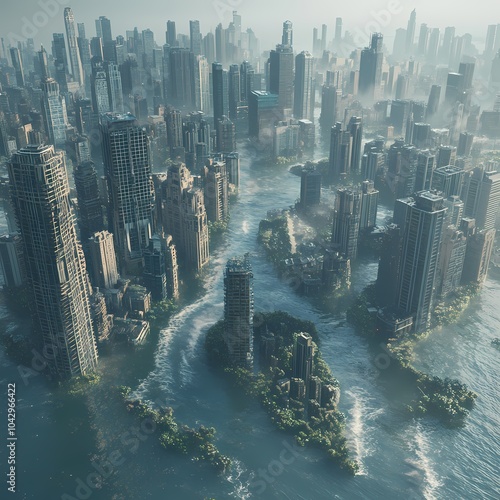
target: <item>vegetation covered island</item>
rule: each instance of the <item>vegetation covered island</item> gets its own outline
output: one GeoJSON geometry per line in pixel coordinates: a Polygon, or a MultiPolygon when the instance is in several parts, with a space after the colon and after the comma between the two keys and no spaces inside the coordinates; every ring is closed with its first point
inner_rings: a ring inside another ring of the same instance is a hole
{"type": "Polygon", "coordinates": [[[229,330],[226,320],[221,320],[208,330],[205,345],[210,363],[225,374],[235,386],[242,389],[246,395],[251,396],[259,400],[270,416],[273,422],[279,429],[292,434],[300,446],[310,445],[325,451],[331,459],[343,469],[353,474],[358,471],[358,464],[350,458],[344,433],[345,417],[338,409],[340,394],[339,384],[323,359],[317,344],[318,335],[314,324],[291,316],[284,312],[257,314],[253,317],[254,325],[254,342],[259,369],[252,369],[253,363],[243,365],[234,362],[231,341],[228,337],[229,330]]]}

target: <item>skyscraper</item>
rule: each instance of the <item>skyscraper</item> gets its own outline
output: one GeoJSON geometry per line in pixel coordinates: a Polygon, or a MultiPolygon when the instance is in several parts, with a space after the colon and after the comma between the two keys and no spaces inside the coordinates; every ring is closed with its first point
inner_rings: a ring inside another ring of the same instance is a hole
{"type": "Polygon", "coordinates": [[[96,26],[96,30],[97,36],[101,38],[103,42],[103,44],[107,42],[111,42],[113,40],[111,28],[111,23],[108,18],[104,16],[100,16],[95,22],[96,26]]]}
{"type": "Polygon", "coordinates": [[[171,104],[180,107],[186,107],[190,110],[194,110],[195,106],[195,62],[193,53],[188,48],[174,48],[169,51],[169,100],[171,104]]]}
{"type": "Polygon", "coordinates": [[[241,258],[232,258],[227,263],[224,275],[224,339],[228,349],[231,361],[235,364],[251,367],[253,363],[253,308],[254,304],[253,293],[253,276],[248,254],[241,258]]]}
{"type": "Polygon", "coordinates": [[[396,306],[405,313],[414,315],[414,327],[417,332],[427,329],[430,325],[430,318],[434,299],[441,238],[446,210],[443,206],[443,197],[426,191],[417,194],[415,198],[399,199],[396,203],[396,207],[401,214],[403,243],[402,248],[401,268],[399,273],[396,306]]]}
{"type": "Polygon", "coordinates": [[[300,202],[301,208],[305,209],[314,206],[319,205],[321,197],[321,173],[312,167],[305,166],[301,173],[300,202]]]}
{"type": "Polygon", "coordinates": [[[118,281],[119,277],[116,259],[113,234],[106,231],[97,231],[86,242],[86,253],[88,256],[88,266],[89,274],[92,283],[95,288],[109,289],[114,287],[118,281]]]}
{"type": "Polygon", "coordinates": [[[192,270],[198,271],[204,267],[209,261],[209,236],[207,215],[205,205],[203,191],[197,188],[191,188],[184,191],[181,202],[182,232],[182,245],[181,247],[184,258],[192,270]]]}
{"type": "Polygon", "coordinates": [[[83,69],[78,46],[75,21],[72,9],[67,6],[64,10],[64,17],[70,60],[73,78],[83,88],[85,82],[83,69]]]}
{"type": "Polygon", "coordinates": [[[308,119],[313,120],[314,116],[313,115],[312,103],[314,59],[312,55],[307,51],[303,51],[295,57],[295,74],[294,97],[294,101],[293,114],[296,119],[308,119]]]}
{"type": "Polygon", "coordinates": [[[339,188],[337,192],[333,214],[332,245],[337,248],[339,252],[352,261],[356,259],[360,223],[361,201],[361,194],[359,190],[347,188],[339,188]]]}
{"type": "Polygon", "coordinates": [[[376,225],[377,212],[378,208],[379,191],[374,188],[374,182],[370,180],[364,180],[361,185],[361,198],[360,221],[360,230],[374,228],[376,225]]]}
{"type": "Polygon", "coordinates": [[[77,165],[74,171],[75,188],[77,193],[79,222],[81,239],[84,245],[89,238],[95,233],[104,229],[103,213],[101,203],[101,198],[99,193],[97,173],[93,161],[86,161],[77,165]]]}
{"type": "Polygon", "coordinates": [[[331,130],[330,152],[329,161],[329,182],[336,181],[342,178],[345,178],[351,174],[353,148],[353,137],[349,131],[350,130],[342,130],[342,124],[338,121],[331,130]]]}
{"type": "Polygon", "coordinates": [[[313,372],[313,362],[314,350],[312,338],[309,333],[301,332],[296,335],[293,351],[292,364],[292,377],[301,379],[305,382],[307,387],[310,378],[313,372]]]}
{"type": "Polygon", "coordinates": [[[208,160],[204,170],[204,195],[208,220],[212,222],[227,220],[229,213],[228,186],[228,179],[225,162],[220,161],[208,160]]]}
{"type": "Polygon", "coordinates": [[[229,112],[229,100],[228,77],[227,71],[223,69],[222,64],[218,63],[213,63],[212,68],[213,96],[214,126],[217,126],[218,121],[224,116],[228,116],[229,112]]]}
{"type": "Polygon", "coordinates": [[[167,29],[166,34],[166,43],[171,47],[175,47],[179,44],[177,42],[176,25],[175,21],[168,20],[166,25],[167,29]]]}
{"type": "Polygon", "coordinates": [[[13,66],[15,70],[17,86],[20,87],[25,87],[25,81],[23,65],[20,52],[17,47],[11,47],[10,50],[12,62],[13,66]]]}
{"type": "Polygon", "coordinates": [[[270,66],[269,73],[269,89],[271,93],[279,96],[279,105],[284,109],[292,109],[293,103],[294,61],[293,48],[289,45],[277,45],[276,49],[271,51],[269,61],[270,66]]]}
{"type": "Polygon", "coordinates": [[[228,76],[228,100],[229,118],[233,121],[237,119],[238,105],[239,107],[240,101],[241,92],[240,85],[240,68],[238,64],[234,64],[230,66],[228,76]]]}
{"type": "Polygon", "coordinates": [[[64,161],[63,153],[56,153],[53,146],[29,145],[14,154],[8,166],[12,200],[23,243],[23,253],[29,288],[32,292],[32,309],[35,323],[43,338],[45,349],[52,354],[45,359],[54,375],[64,378],[91,372],[96,369],[98,358],[92,326],[89,298],[89,286],[83,253],[77,237],[73,214],[69,198],[70,191],[64,161]]]}
{"type": "Polygon", "coordinates": [[[359,94],[368,98],[374,98],[375,90],[380,86],[381,82],[383,55],[382,47],[383,45],[383,37],[381,33],[376,33],[372,35],[370,48],[366,48],[361,51],[359,82],[359,94]]]}
{"type": "Polygon", "coordinates": [[[292,47],[293,45],[293,26],[291,22],[286,20],[283,24],[282,45],[286,47],[292,47]]]}
{"type": "Polygon", "coordinates": [[[190,27],[190,50],[195,56],[202,55],[202,50],[201,45],[202,39],[200,31],[200,24],[199,20],[189,21],[190,27]]]}
{"type": "Polygon", "coordinates": [[[104,166],[108,184],[110,204],[112,208],[110,212],[109,228],[113,233],[122,257],[127,261],[141,258],[143,249],[147,248],[153,232],[154,210],[154,189],[151,176],[152,167],[148,139],[145,129],[138,126],[135,117],[129,113],[124,115],[109,113],[101,116],[101,128],[104,166]]]}
{"type": "Polygon", "coordinates": [[[410,15],[410,17],[407,25],[406,36],[406,54],[411,55],[412,53],[414,41],[416,26],[416,11],[414,8],[410,15]]]}
{"type": "Polygon", "coordinates": [[[66,132],[68,124],[68,119],[66,111],[66,103],[64,98],[60,95],[58,82],[50,78],[41,83],[42,94],[41,107],[44,124],[50,143],[59,148],[64,148],[66,140],[66,132]]]}
{"type": "Polygon", "coordinates": [[[322,133],[329,133],[336,122],[337,118],[337,106],[338,92],[336,87],[332,85],[323,85],[322,90],[321,108],[321,112],[319,120],[321,127],[322,133]]]}

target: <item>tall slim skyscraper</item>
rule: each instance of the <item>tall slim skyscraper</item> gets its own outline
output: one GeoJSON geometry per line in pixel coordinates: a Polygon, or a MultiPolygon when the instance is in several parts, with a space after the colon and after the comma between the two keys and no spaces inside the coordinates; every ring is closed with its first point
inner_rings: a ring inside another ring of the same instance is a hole
{"type": "Polygon", "coordinates": [[[253,308],[254,304],[253,291],[253,275],[248,254],[241,258],[232,258],[227,263],[224,275],[224,339],[228,348],[230,359],[234,364],[251,367],[253,363],[253,308]]]}
{"type": "Polygon", "coordinates": [[[122,257],[127,261],[141,258],[143,249],[147,248],[153,232],[154,212],[154,190],[151,174],[152,165],[148,139],[145,129],[138,125],[135,117],[129,113],[124,115],[109,113],[101,116],[101,128],[104,166],[108,184],[110,204],[112,208],[110,212],[109,228],[113,233],[122,257]]]}
{"type": "Polygon", "coordinates": [[[313,114],[312,103],[314,60],[312,55],[308,51],[304,51],[296,56],[295,63],[294,105],[293,110],[294,117],[297,119],[309,119],[312,121],[314,117],[313,114]]]}
{"type": "Polygon", "coordinates": [[[381,33],[376,33],[372,35],[370,48],[366,48],[361,51],[359,82],[359,94],[368,98],[373,98],[376,89],[380,86],[382,73],[383,53],[382,49],[383,43],[383,37],[381,33]]]}
{"type": "Polygon", "coordinates": [[[292,362],[292,377],[301,379],[305,382],[307,387],[308,383],[313,371],[313,365],[314,349],[311,334],[302,332],[297,334],[294,344],[292,362]]]}
{"type": "Polygon", "coordinates": [[[416,11],[414,8],[410,15],[410,17],[407,25],[406,38],[406,54],[411,55],[413,48],[415,34],[416,26],[416,11]]]}
{"type": "Polygon", "coordinates": [[[104,229],[103,213],[100,194],[99,192],[97,172],[93,162],[86,161],[76,166],[74,173],[75,186],[77,194],[80,233],[81,239],[84,245],[93,234],[104,229]]]}
{"type": "Polygon", "coordinates": [[[440,245],[446,211],[443,205],[443,197],[426,191],[417,194],[415,198],[399,199],[396,203],[397,210],[401,215],[403,244],[402,249],[401,268],[399,273],[396,306],[407,314],[412,314],[414,318],[414,329],[418,332],[425,330],[430,326],[430,318],[435,294],[440,245]]]}
{"type": "Polygon", "coordinates": [[[12,200],[23,243],[23,253],[29,288],[32,292],[32,309],[36,326],[42,336],[46,350],[52,354],[46,360],[53,374],[61,378],[90,373],[96,369],[98,358],[93,332],[89,298],[90,291],[82,249],[78,240],[69,195],[70,190],[64,162],[63,153],[56,153],[53,146],[29,145],[14,154],[8,166],[12,200]]]}
{"type": "Polygon", "coordinates": [[[337,106],[338,92],[336,87],[332,85],[323,85],[322,90],[321,108],[321,112],[319,121],[321,126],[322,133],[326,134],[330,132],[332,127],[336,123],[337,115],[337,106]]]}
{"type": "Polygon", "coordinates": [[[11,47],[10,50],[12,62],[13,66],[15,70],[17,86],[20,87],[25,87],[25,81],[23,65],[20,52],[17,47],[11,47]]]}
{"type": "Polygon", "coordinates": [[[217,126],[218,121],[221,120],[223,116],[228,116],[229,112],[229,100],[228,77],[227,71],[223,69],[222,64],[218,63],[213,63],[212,68],[213,98],[214,126],[217,126]]]}
{"type": "Polygon", "coordinates": [[[193,53],[188,48],[175,48],[170,50],[169,57],[169,101],[174,105],[179,107],[184,106],[190,109],[194,109],[195,105],[195,62],[193,53]]]}
{"type": "Polygon", "coordinates": [[[202,54],[202,50],[201,45],[202,39],[200,31],[200,23],[197,19],[193,21],[190,21],[190,49],[192,53],[196,56],[202,54]]]}
{"type": "Polygon", "coordinates": [[[293,103],[294,61],[293,48],[289,45],[277,45],[276,49],[271,51],[269,61],[270,66],[269,73],[269,88],[271,93],[279,96],[279,105],[284,109],[292,109],[293,103]]]}
{"type": "Polygon", "coordinates": [[[177,42],[176,25],[175,21],[173,21],[169,20],[168,22],[167,20],[166,43],[171,47],[175,47],[178,45],[177,42]]]}
{"type": "Polygon", "coordinates": [[[293,26],[291,22],[286,20],[283,24],[282,45],[286,47],[292,47],[293,45],[293,26]]]}
{"type": "Polygon", "coordinates": [[[97,231],[86,241],[86,253],[89,259],[89,276],[94,287],[98,288],[109,289],[115,286],[119,278],[115,251],[113,234],[106,231],[97,231]]]}
{"type": "Polygon", "coordinates": [[[350,174],[352,147],[353,141],[350,132],[346,130],[342,130],[342,126],[341,122],[337,122],[331,130],[330,152],[329,161],[329,182],[336,181],[342,178],[346,178],[350,174]]]}
{"type": "Polygon", "coordinates": [[[75,81],[79,83],[80,87],[84,87],[84,74],[78,46],[75,21],[72,9],[67,6],[64,10],[64,19],[68,43],[68,47],[73,77],[75,81]]]}
{"type": "Polygon", "coordinates": [[[68,122],[65,99],[60,95],[58,83],[52,78],[46,80],[41,84],[42,92],[42,115],[44,120],[44,124],[50,143],[59,148],[64,148],[66,140],[66,133],[68,122]]]}
{"type": "Polygon", "coordinates": [[[333,215],[332,245],[339,248],[337,250],[350,260],[354,260],[357,255],[358,238],[360,222],[361,202],[361,194],[359,190],[347,188],[338,188],[333,215]]]}
{"type": "Polygon", "coordinates": [[[240,103],[241,90],[240,89],[240,68],[238,64],[234,64],[230,66],[228,76],[229,104],[228,102],[229,114],[229,118],[232,120],[237,120],[237,115],[238,107],[240,103]]]}

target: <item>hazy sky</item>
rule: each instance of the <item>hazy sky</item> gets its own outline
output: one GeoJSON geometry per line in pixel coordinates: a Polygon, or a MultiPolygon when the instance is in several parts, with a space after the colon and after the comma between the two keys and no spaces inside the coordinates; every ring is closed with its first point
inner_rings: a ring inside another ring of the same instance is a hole
{"type": "Polygon", "coordinates": [[[242,17],[242,28],[252,27],[261,42],[261,50],[268,49],[280,42],[282,21],[289,19],[294,23],[294,46],[296,50],[312,50],[312,29],[324,23],[328,25],[328,39],[333,38],[336,17],[342,17],[344,28],[355,34],[357,43],[361,46],[365,43],[369,33],[378,30],[384,34],[388,46],[392,51],[393,35],[395,29],[406,26],[410,12],[415,6],[417,10],[417,37],[420,23],[425,22],[430,27],[456,26],[458,35],[469,32],[478,40],[485,38],[487,24],[500,23],[500,8],[497,0],[477,0],[472,3],[474,9],[464,9],[454,0],[345,0],[337,2],[318,0],[156,0],[87,0],[80,1],[49,0],[1,0],[0,32],[7,42],[15,34],[34,37],[37,47],[41,42],[49,48],[53,32],[64,32],[63,13],[64,6],[72,6],[76,22],[85,22],[88,39],[95,35],[95,19],[102,14],[111,19],[113,35],[125,34],[125,30],[137,27],[141,30],[147,28],[154,30],[156,42],[162,45],[165,39],[165,24],[168,18],[177,22],[177,33],[189,33],[189,19],[200,19],[202,34],[210,31],[221,21],[225,28],[232,18],[232,11],[237,10],[242,17]],[[52,14],[47,15],[42,6],[52,14]],[[491,18],[496,11],[497,19],[491,18]]]}

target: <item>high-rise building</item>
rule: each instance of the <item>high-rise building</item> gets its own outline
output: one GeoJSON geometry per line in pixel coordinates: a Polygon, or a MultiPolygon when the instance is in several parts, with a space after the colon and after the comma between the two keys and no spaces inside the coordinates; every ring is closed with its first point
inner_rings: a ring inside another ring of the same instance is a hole
{"type": "Polygon", "coordinates": [[[295,74],[294,97],[294,102],[293,113],[296,119],[308,119],[313,120],[314,111],[312,107],[313,101],[312,97],[313,87],[314,63],[314,58],[309,52],[303,51],[295,57],[295,74]]]}
{"type": "Polygon", "coordinates": [[[222,64],[218,63],[213,63],[212,68],[213,98],[214,126],[217,126],[218,121],[224,116],[229,116],[229,93],[228,72],[222,68],[222,64]]]}
{"type": "Polygon", "coordinates": [[[381,83],[383,56],[383,52],[382,48],[383,44],[383,37],[381,33],[376,33],[372,35],[370,47],[362,50],[361,53],[359,79],[359,94],[371,99],[375,96],[375,90],[379,87],[381,83]]]}
{"type": "Polygon", "coordinates": [[[109,111],[117,113],[123,113],[124,110],[123,93],[121,75],[119,68],[115,63],[107,62],[105,65],[106,81],[108,93],[109,111]]]}
{"type": "Polygon", "coordinates": [[[167,282],[165,246],[164,239],[157,235],[153,235],[148,249],[145,250],[143,254],[144,258],[144,266],[143,277],[145,286],[151,293],[153,300],[160,301],[167,299],[167,282]]]}
{"type": "Polygon", "coordinates": [[[54,33],[53,36],[52,49],[52,53],[54,57],[55,78],[61,89],[61,92],[64,93],[68,92],[67,78],[68,68],[68,64],[66,48],[65,41],[63,33],[54,33]]]}
{"type": "Polygon", "coordinates": [[[312,376],[313,370],[313,366],[314,348],[312,338],[309,333],[301,332],[296,334],[292,358],[292,377],[301,379],[308,385],[310,377],[312,376]]]}
{"type": "Polygon", "coordinates": [[[23,63],[19,49],[16,47],[11,47],[10,50],[12,62],[13,66],[15,70],[17,86],[20,87],[25,87],[25,79],[24,74],[23,63]]]}
{"type": "Polygon", "coordinates": [[[383,235],[376,284],[376,292],[381,304],[386,307],[393,307],[397,300],[398,288],[398,279],[400,270],[401,258],[401,247],[402,243],[401,228],[396,224],[391,224],[386,226],[383,235]]]}
{"type": "Polygon", "coordinates": [[[272,131],[275,123],[283,118],[283,113],[279,105],[279,96],[265,91],[255,90],[250,93],[249,104],[249,136],[256,139],[263,144],[267,144],[272,143],[272,131]]]}
{"type": "Polygon", "coordinates": [[[195,61],[193,53],[188,48],[174,48],[169,51],[169,89],[168,100],[173,106],[182,107],[194,110],[196,102],[195,95],[195,61]]]}
{"type": "Polygon", "coordinates": [[[42,45],[41,48],[37,53],[38,62],[38,66],[40,71],[40,77],[42,82],[47,79],[50,78],[50,73],[48,63],[48,58],[47,53],[44,47],[42,45]]]}
{"type": "Polygon", "coordinates": [[[460,286],[465,257],[466,253],[467,239],[463,232],[459,230],[454,226],[448,226],[444,231],[440,250],[439,271],[440,291],[441,297],[446,297],[457,288],[460,286]]]}
{"type": "Polygon", "coordinates": [[[11,288],[20,286],[23,284],[24,274],[24,269],[22,257],[22,240],[18,234],[4,234],[0,236],[0,271],[3,277],[4,285],[11,288]]]}
{"type": "Polygon", "coordinates": [[[319,120],[321,127],[323,133],[329,133],[337,120],[337,101],[339,92],[335,86],[329,85],[323,85],[322,89],[321,112],[319,120]]]}
{"type": "Polygon", "coordinates": [[[348,177],[351,171],[352,160],[353,138],[348,130],[342,130],[342,124],[338,121],[331,130],[330,152],[329,161],[329,182],[348,177]]]}
{"type": "Polygon", "coordinates": [[[92,284],[95,288],[109,289],[114,288],[118,281],[119,277],[115,251],[113,234],[106,231],[97,231],[86,242],[86,253],[88,257],[88,268],[89,274],[92,284]]]}
{"type": "Polygon", "coordinates": [[[462,157],[466,157],[470,156],[473,144],[474,139],[474,135],[470,133],[466,132],[462,132],[459,137],[459,140],[457,150],[457,156],[462,157]]]}
{"type": "Polygon", "coordinates": [[[359,173],[361,162],[361,157],[362,135],[363,130],[361,117],[353,116],[350,120],[347,127],[352,139],[351,161],[350,168],[351,173],[359,173]]]}
{"type": "Polygon", "coordinates": [[[414,315],[414,327],[417,332],[427,329],[430,325],[430,320],[435,294],[440,245],[446,211],[443,205],[443,197],[424,190],[413,197],[415,198],[397,199],[395,210],[395,223],[396,221],[396,211],[400,213],[402,236],[402,248],[401,267],[399,273],[396,304],[397,308],[408,314],[414,315]]]}
{"type": "Polygon", "coordinates": [[[78,46],[75,21],[73,11],[69,6],[64,9],[64,17],[66,32],[68,43],[68,47],[73,78],[83,88],[85,80],[82,63],[78,46]]]}
{"type": "Polygon", "coordinates": [[[103,43],[110,42],[113,40],[111,28],[111,22],[106,16],[101,16],[95,21],[97,37],[99,37],[102,39],[103,43]]]}
{"type": "Polygon", "coordinates": [[[181,203],[182,219],[182,228],[183,236],[181,249],[184,258],[194,271],[198,271],[204,267],[209,261],[209,236],[207,215],[205,205],[203,191],[197,188],[192,188],[184,191],[181,203]]]}
{"type": "Polygon", "coordinates": [[[428,101],[426,118],[430,121],[437,114],[439,106],[441,91],[441,85],[432,85],[428,101]]]}
{"type": "Polygon", "coordinates": [[[285,109],[292,109],[293,105],[294,62],[293,48],[289,45],[277,45],[276,49],[271,51],[269,61],[269,89],[272,94],[278,95],[279,99],[279,106],[285,109]]]}
{"type": "MultiPolygon", "coordinates": [[[[466,207],[468,207],[473,203],[475,208],[471,215],[475,216],[477,229],[486,230],[494,229],[496,224],[496,220],[498,216],[500,204],[500,173],[495,171],[483,172],[482,177],[478,186],[478,190],[474,197],[474,190],[469,187],[466,207]]],[[[472,181],[473,184],[478,178],[481,172],[475,171],[476,175],[472,181]]],[[[470,215],[470,211],[466,211],[465,215],[470,215]]]]}
{"type": "Polygon", "coordinates": [[[138,259],[142,258],[142,250],[148,247],[153,232],[154,210],[154,190],[151,174],[152,169],[148,138],[145,129],[137,125],[136,118],[130,114],[115,114],[109,113],[101,116],[101,129],[103,153],[103,158],[108,185],[111,210],[108,224],[116,240],[116,245],[125,261],[138,259]]]}
{"type": "Polygon", "coordinates": [[[433,170],[434,172],[435,155],[428,150],[419,151],[417,158],[417,166],[415,180],[415,192],[423,191],[427,191],[431,189],[433,170]]]}
{"type": "Polygon", "coordinates": [[[465,172],[461,167],[449,165],[451,166],[440,167],[435,169],[432,176],[432,185],[433,189],[442,192],[445,198],[452,196],[461,194],[465,172]]]}
{"type": "Polygon", "coordinates": [[[195,56],[202,55],[202,46],[201,48],[202,41],[202,37],[200,31],[200,23],[197,19],[193,21],[190,21],[190,50],[195,56]]]}
{"type": "Polygon", "coordinates": [[[238,64],[234,64],[230,66],[228,76],[228,101],[229,118],[233,121],[237,119],[238,107],[240,103],[240,97],[241,93],[240,84],[240,68],[238,64]]]}
{"type": "Polygon", "coordinates": [[[201,55],[196,56],[194,61],[195,67],[194,81],[195,91],[195,104],[196,110],[201,111],[206,114],[210,113],[212,109],[210,86],[210,75],[209,64],[206,57],[201,55]]]}
{"type": "Polygon", "coordinates": [[[445,146],[441,145],[438,149],[436,160],[436,168],[444,167],[456,164],[455,163],[456,157],[456,147],[452,146],[445,146]]]}
{"type": "Polygon", "coordinates": [[[344,256],[352,261],[356,259],[360,223],[361,201],[361,194],[357,189],[343,188],[339,188],[337,192],[333,214],[332,245],[340,251],[344,256]]]}
{"type": "Polygon", "coordinates": [[[286,20],[283,24],[282,45],[286,47],[292,47],[293,45],[293,26],[291,22],[286,20]]]}
{"type": "Polygon", "coordinates": [[[303,168],[301,175],[300,200],[300,206],[304,209],[310,207],[319,205],[321,197],[321,173],[313,167],[307,166],[303,168]]]}
{"type": "Polygon", "coordinates": [[[226,116],[222,116],[217,123],[216,131],[217,135],[217,151],[221,153],[229,153],[236,150],[236,135],[235,126],[233,122],[226,116]]]}
{"type": "Polygon", "coordinates": [[[235,364],[251,367],[253,363],[253,310],[254,306],[253,289],[253,275],[248,254],[241,258],[231,258],[227,263],[224,275],[224,339],[228,349],[230,360],[235,364]]]}
{"type": "Polygon", "coordinates": [[[407,25],[406,36],[406,54],[411,56],[413,49],[414,41],[416,26],[416,11],[414,8],[410,15],[410,17],[407,25]]]}
{"type": "Polygon", "coordinates": [[[41,84],[42,92],[42,99],[41,104],[45,130],[49,139],[50,143],[59,148],[64,148],[66,140],[66,132],[68,124],[68,119],[66,111],[66,100],[60,95],[58,82],[51,78],[46,80],[41,84]]]}
{"type": "Polygon", "coordinates": [[[487,276],[488,269],[493,251],[496,232],[494,228],[488,230],[474,231],[474,233],[467,238],[467,245],[465,257],[465,263],[462,274],[462,283],[466,284],[471,282],[476,283],[483,283],[487,276]]]}
{"type": "Polygon", "coordinates": [[[170,149],[171,157],[174,150],[183,146],[182,125],[182,113],[178,110],[172,109],[165,113],[165,119],[167,127],[167,138],[170,149]]]}
{"type": "Polygon", "coordinates": [[[165,239],[166,264],[167,284],[167,294],[168,298],[173,299],[177,299],[179,295],[178,269],[176,247],[174,243],[171,235],[167,235],[165,239]]]}
{"type": "Polygon", "coordinates": [[[361,183],[361,198],[360,221],[359,230],[375,228],[376,222],[378,207],[379,191],[375,189],[373,180],[366,180],[361,183]]]}
{"type": "Polygon", "coordinates": [[[485,59],[493,57],[494,53],[494,49],[497,36],[500,36],[500,33],[497,33],[497,24],[488,25],[484,51],[483,55],[485,59]]]}
{"type": "Polygon", "coordinates": [[[78,214],[80,233],[81,239],[84,245],[89,238],[95,233],[103,230],[104,226],[101,198],[99,192],[97,172],[93,162],[89,161],[85,161],[82,163],[78,164],[74,170],[74,177],[78,203],[78,214]]]}
{"type": "Polygon", "coordinates": [[[170,47],[174,47],[178,46],[176,29],[176,25],[175,21],[168,20],[166,24],[166,42],[170,47]]]}
{"type": "Polygon", "coordinates": [[[221,161],[208,160],[204,170],[204,196],[208,220],[212,222],[223,221],[227,220],[229,213],[228,186],[228,178],[226,168],[226,163],[221,161]]]}
{"type": "Polygon", "coordinates": [[[110,95],[107,75],[102,62],[98,61],[94,61],[91,79],[91,88],[92,106],[94,113],[97,117],[104,113],[111,112],[110,95]]]}
{"type": "Polygon", "coordinates": [[[89,298],[90,291],[82,249],[78,240],[69,195],[70,190],[62,152],[55,152],[53,146],[29,145],[14,154],[8,166],[12,200],[23,244],[23,254],[29,289],[32,293],[32,309],[35,323],[43,338],[45,349],[53,355],[46,360],[52,372],[61,378],[90,373],[96,369],[98,358],[92,326],[89,298]]]}

